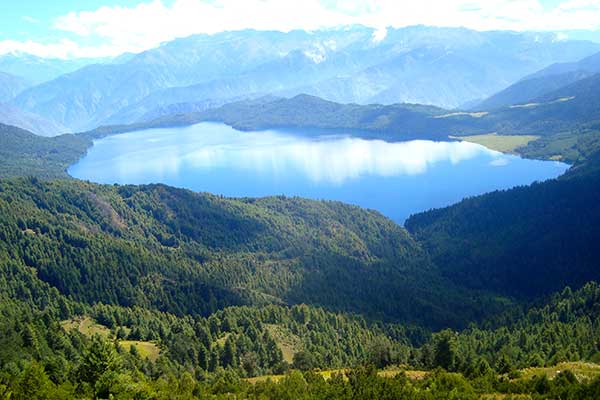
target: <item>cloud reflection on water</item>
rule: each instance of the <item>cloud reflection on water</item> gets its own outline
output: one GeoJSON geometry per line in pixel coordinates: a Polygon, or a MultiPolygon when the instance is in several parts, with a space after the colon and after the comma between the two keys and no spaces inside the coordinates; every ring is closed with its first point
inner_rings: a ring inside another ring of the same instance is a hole
{"type": "MultiPolygon", "coordinates": [[[[128,142],[126,149],[109,161],[116,175],[126,181],[138,175],[153,175],[157,177],[173,176],[184,170],[209,171],[215,169],[229,169],[264,175],[268,174],[280,177],[290,173],[301,174],[314,183],[340,185],[347,181],[365,176],[391,176],[424,174],[435,163],[448,162],[455,164],[486,154],[492,161],[501,159],[502,155],[475,144],[463,142],[449,142],[415,141],[390,143],[379,140],[369,140],[347,137],[330,137],[315,139],[288,135],[273,131],[253,132],[240,132],[218,126],[218,131],[214,135],[200,134],[189,129],[175,140],[172,136],[161,134],[159,130],[148,131],[132,144],[131,137],[134,133],[106,138],[96,144],[99,149],[103,144],[114,146],[115,141],[128,142]]],[[[107,160],[98,160],[99,164],[107,165],[107,160]]]]}

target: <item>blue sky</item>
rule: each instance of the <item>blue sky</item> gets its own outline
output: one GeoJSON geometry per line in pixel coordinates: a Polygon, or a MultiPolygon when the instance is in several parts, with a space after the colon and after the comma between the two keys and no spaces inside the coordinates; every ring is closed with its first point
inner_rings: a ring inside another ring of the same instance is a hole
{"type": "MultiPolygon", "coordinates": [[[[143,1],[137,0],[86,0],[82,1],[72,0],[56,0],[46,1],[42,3],[38,0],[8,0],[6,4],[2,8],[0,30],[0,34],[3,39],[17,39],[21,40],[34,39],[38,39],[62,37],[59,32],[53,32],[52,25],[54,19],[59,16],[67,14],[70,12],[93,11],[103,6],[113,7],[118,6],[134,7],[143,1]]],[[[171,2],[165,1],[166,4],[171,2]]]]}
{"type": "Polygon", "coordinates": [[[246,28],[283,30],[300,29],[313,29],[357,23],[377,28],[381,35],[385,35],[385,27],[421,24],[443,26],[463,26],[474,29],[549,30],[562,32],[573,38],[600,38],[597,31],[600,26],[600,0],[418,0],[265,0],[45,0],[42,7],[39,0],[5,0],[0,17],[0,54],[12,51],[23,51],[46,57],[91,57],[112,56],[125,52],[138,52],[156,46],[162,42],[196,33],[209,33],[246,28]]]}

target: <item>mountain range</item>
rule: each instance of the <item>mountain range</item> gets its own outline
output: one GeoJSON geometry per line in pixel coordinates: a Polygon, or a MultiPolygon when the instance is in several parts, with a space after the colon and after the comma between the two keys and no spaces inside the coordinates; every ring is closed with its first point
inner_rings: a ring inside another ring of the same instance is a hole
{"type": "Polygon", "coordinates": [[[524,78],[512,85],[496,94],[470,108],[481,110],[490,110],[514,105],[525,104],[532,102],[541,97],[548,97],[549,94],[571,84],[596,74],[600,73],[600,53],[596,53],[577,62],[553,64],[539,71],[524,78]]]}
{"type": "Polygon", "coordinates": [[[20,77],[4,72],[0,72],[0,102],[5,102],[13,99],[17,95],[30,86],[31,86],[24,78],[20,77]]]}
{"type": "Polygon", "coordinates": [[[89,64],[111,62],[114,60],[110,58],[82,58],[64,59],[40,57],[30,54],[22,52],[14,52],[0,55],[0,71],[21,77],[32,85],[39,84],[56,78],[67,73],[73,72],[89,64]]]}
{"type": "Polygon", "coordinates": [[[33,113],[22,110],[8,103],[4,103],[0,102],[0,122],[4,124],[16,126],[27,130],[41,136],[56,136],[68,132],[68,129],[53,120],[45,118],[33,113]]]}
{"type": "Polygon", "coordinates": [[[290,97],[304,92],[337,102],[366,104],[374,102],[388,104],[410,102],[454,108],[471,101],[487,97],[527,75],[556,62],[569,62],[583,58],[599,51],[600,45],[592,42],[560,40],[554,33],[480,32],[459,28],[438,28],[419,26],[388,30],[384,39],[376,38],[372,29],[359,26],[310,32],[294,31],[288,33],[255,31],[226,32],[213,35],[199,35],[178,39],[142,53],[126,57],[119,62],[90,65],[24,91],[12,102],[13,106],[55,121],[73,131],[92,129],[100,125],[130,123],[156,117],[176,104],[183,109],[188,104],[220,104],[245,98],[255,98],[268,94],[290,97]]]}

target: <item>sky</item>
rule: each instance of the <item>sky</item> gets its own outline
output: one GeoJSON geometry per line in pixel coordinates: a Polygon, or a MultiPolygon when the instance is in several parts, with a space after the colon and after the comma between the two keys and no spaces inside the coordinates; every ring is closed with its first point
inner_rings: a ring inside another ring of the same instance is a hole
{"type": "Polygon", "coordinates": [[[155,47],[164,42],[198,33],[211,34],[228,30],[251,29],[288,31],[295,29],[313,30],[352,24],[360,24],[377,29],[380,36],[384,36],[386,28],[423,24],[435,26],[461,26],[478,30],[554,31],[563,32],[565,37],[600,40],[600,0],[356,0],[45,0],[0,0],[2,11],[0,15],[0,54],[20,51],[43,57],[66,58],[115,56],[127,52],[135,53],[155,47]]]}

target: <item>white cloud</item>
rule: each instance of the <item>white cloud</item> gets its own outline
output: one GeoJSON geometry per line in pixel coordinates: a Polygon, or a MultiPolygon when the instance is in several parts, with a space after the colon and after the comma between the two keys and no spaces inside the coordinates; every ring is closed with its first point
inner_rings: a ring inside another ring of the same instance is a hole
{"type": "Polygon", "coordinates": [[[600,0],[566,0],[550,10],[544,8],[540,0],[422,0],[418,2],[402,0],[177,0],[171,5],[167,5],[160,0],[147,0],[134,7],[103,7],[94,11],[72,12],[57,18],[54,23],[55,29],[90,38],[101,40],[104,44],[99,47],[83,47],[64,40],[54,44],[44,45],[28,42],[0,41],[0,52],[7,47],[18,47],[23,51],[36,51],[38,55],[49,54],[61,57],[66,55],[72,57],[117,55],[123,52],[137,52],[154,47],[163,42],[197,33],[214,33],[226,30],[235,30],[248,28],[287,31],[294,29],[314,30],[319,28],[351,24],[362,24],[376,29],[375,41],[384,39],[385,26],[396,27],[419,24],[442,26],[463,26],[473,29],[547,30],[598,29],[600,25],[600,0]]]}
{"type": "Polygon", "coordinates": [[[489,165],[495,167],[501,167],[506,166],[509,164],[509,160],[505,158],[501,157],[500,157],[489,162],[489,165]]]}
{"type": "Polygon", "coordinates": [[[373,31],[372,39],[374,43],[378,43],[384,40],[387,35],[387,28],[385,27],[381,27],[373,31]]]}
{"type": "Polygon", "coordinates": [[[44,58],[57,58],[61,59],[80,58],[97,58],[115,55],[122,54],[110,44],[104,44],[100,46],[88,47],[90,46],[82,46],[71,40],[63,39],[59,41],[49,44],[44,44],[33,41],[24,41],[6,40],[0,41],[0,55],[12,53],[16,54],[21,53],[25,53],[44,58]]]}
{"type": "Polygon", "coordinates": [[[30,16],[23,16],[22,19],[27,22],[34,24],[38,24],[39,22],[40,21],[30,16]]]}

